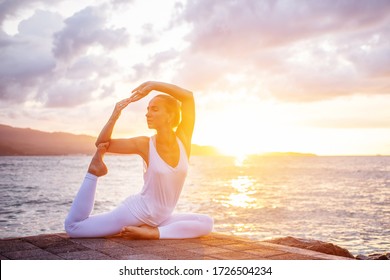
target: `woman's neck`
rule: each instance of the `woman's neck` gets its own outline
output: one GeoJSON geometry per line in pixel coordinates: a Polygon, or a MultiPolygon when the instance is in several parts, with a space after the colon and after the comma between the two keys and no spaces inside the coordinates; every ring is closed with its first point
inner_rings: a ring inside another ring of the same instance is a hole
{"type": "Polygon", "coordinates": [[[167,130],[157,131],[156,138],[156,142],[160,144],[170,146],[176,143],[176,136],[173,130],[169,129],[167,130]]]}

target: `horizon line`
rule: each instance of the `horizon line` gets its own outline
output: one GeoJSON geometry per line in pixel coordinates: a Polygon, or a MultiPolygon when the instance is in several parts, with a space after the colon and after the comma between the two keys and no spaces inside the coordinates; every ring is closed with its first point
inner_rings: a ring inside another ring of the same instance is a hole
{"type": "MultiPolygon", "coordinates": [[[[311,152],[289,151],[270,151],[247,153],[237,154],[226,152],[221,151],[221,149],[213,145],[209,144],[203,144],[193,143],[191,144],[197,146],[200,148],[210,148],[215,151],[208,153],[211,155],[221,156],[242,157],[254,156],[275,157],[291,156],[294,157],[355,157],[368,157],[381,156],[386,157],[390,156],[390,154],[375,153],[365,154],[319,154],[311,152]]],[[[29,127],[19,127],[13,126],[8,124],[0,123],[0,125],[6,126],[17,129],[26,129],[33,130],[45,133],[65,133],[77,136],[85,136],[93,138],[97,137],[84,133],[74,133],[66,131],[47,131],[29,127]]]]}

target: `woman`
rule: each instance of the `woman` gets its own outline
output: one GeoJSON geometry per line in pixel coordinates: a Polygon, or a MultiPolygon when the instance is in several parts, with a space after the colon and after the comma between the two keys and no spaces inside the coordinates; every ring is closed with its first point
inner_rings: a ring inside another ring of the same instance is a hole
{"type": "Polygon", "coordinates": [[[195,119],[195,108],[193,96],[191,92],[174,85],[158,82],[145,82],[132,91],[132,96],[117,103],[109,120],[102,130],[96,142],[97,150],[90,163],[88,171],[78,193],[75,198],[65,222],[65,229],[70,237],[101,237],[119,234],[125,238],[134,239],[160,239],[193,238],[208,234],[212,231],[213,221],[209,216],[200,214],[172,214],[177,202],[186,177],[191,147],[191,141],[195,119]],[[144,185],[140,193],[130,196],[114,210],[107,213],[91,216],[98,177],[105,175],[108,171],[102,159],[106,152],[125,154],[138,154],[143,158],[145,166],[144,185]],[[129,139],[110,139],[115,124],[124,108],[149,94],[153,90],[165,93],[155,96],[149,103],[146,116],[148,127],[157,131],[156,135],[149,137],[137,137],[129,139]]]}

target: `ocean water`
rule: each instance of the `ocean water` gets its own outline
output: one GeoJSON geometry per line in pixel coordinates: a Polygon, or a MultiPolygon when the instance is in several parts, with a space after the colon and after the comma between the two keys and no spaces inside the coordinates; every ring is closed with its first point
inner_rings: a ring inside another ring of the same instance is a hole
{"type": "MultiPolygon", "coordinates": [[[[390,251],[390,157],[381,156],[371,157],[251,157],[238,159],[233,157],[215,156],[195,156],[191,158],[188,177],[176,210],[178,212],[195,212],[210,214],[215,219],[215,231],[260,240],[289,236],[320,240],[334,243],[347,249],[354,255],[384,252],[390,251]]],[[[0,238],[34,235],[48,233],[63,232],[63,222],[73,199],[83,179],[90,160],[90,156],[42,156],[38,157],[0,157],[0,187],[1,191],[0,204],[0,238]]],[[[142,177],[143,167],[141,159],[136,156],[120,156],[106,155],[105,160],[109,169],[109,174],[99,180],[94,213],[98,213],[112,209],[130,194],[138,192],[143,184],[142,177]]]]}

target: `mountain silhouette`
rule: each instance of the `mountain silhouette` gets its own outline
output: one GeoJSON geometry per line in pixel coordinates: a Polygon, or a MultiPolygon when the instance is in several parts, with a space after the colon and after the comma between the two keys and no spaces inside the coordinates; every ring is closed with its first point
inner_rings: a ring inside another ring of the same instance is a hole
{"type": "MultiPolygon", "coordinates": [[[[40,155],[63,155],[86,154],[93,154],[96,149],[95,144],[96,138],[88,135],[79,135],[62,132],[47,132],[25,128],[17,128],[6,125],[0,124],[0,156],[10,156],[23,155],[27,156],[40,155]]],[[[192,145],[192,155],[219,155],[217,149],[211,146],[206,146],[192,145]]]]}

